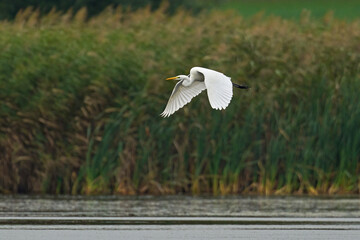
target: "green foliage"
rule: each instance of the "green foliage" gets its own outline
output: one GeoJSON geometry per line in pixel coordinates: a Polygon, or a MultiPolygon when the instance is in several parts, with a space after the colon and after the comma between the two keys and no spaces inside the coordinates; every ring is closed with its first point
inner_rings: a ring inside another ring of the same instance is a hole
{"type": "Polygon", "coordinates": [[[343,19],[354,19],[359,17],[360,11],[360,0],[345,0],[341,1],[335,0],[270,0],[272,1],[264,0],[225,0],[218,4],[219,9],[232,9],[238,11],[242,15],[247,17],[252,16],[260,12],[266,15],[272,15],[292,19],[300,19],[303,10],[311,11],[312,16],[320,18],[330,11],[334,14],[335,17],[343,19]]]}
{"type": "Polygon", "coordinates": [[[360,134],[358,127],[360,116],[360,98],[358,92],[360,85],[360,22],[356,20],[346,23],[326,15],[323,19],[313,20],[305,13],[299,21],[285,20],[277,17],[244,19],[235,13],[223,12],[199,13],[196,17],[180,10],[172,16],[166,16],[164,4],[154,13],[147,8],[131,12],[108,8],[98,16],[86,21],[86,9],[79,10],[75,15],[52,12],[39,18],[39,13],[28,9],[19,14],[13,23],[0,22],[0,128],[0,192],[19,192],[89,194],[112,193],[126,194],[209,193],[215,194],[252,193],[276,194],[299,193],[358,193],[360,181],[360,134]],[[203,66],[221,71],[232,77],[233,81],[250,85],[248,92],[235,89],[232,102],[225,111],[211,110],[205,92],[168,119],[159,117],[175,83],[162,81],[167,77],[188,72],[192,66],[203,66]]]}
{"type": "Polygon", "coordinates": [[[99,1],[89,0],[49,0],[12,0],[10,1],[0,1],[0,20],[6,19],[11,20],[15,18],[17,13],[29,7],[32,7],[38,10],[40,14],[47,14],[55,9],[62,12],[74,11],[76,12],[82,8],[87,8],[89,17],[95,16],[102,12],[106,7],[111,6],[117,7],[120,6],[124,9],[128,9],[135,10],[149,6],[154,10],[160,6],[162,2],[165,2],[169,5],[168,10],[169,13],[174,13],[178,7],[183,7],[194,12],[198,12],[200,9],[209,8],[215,5],[219,0],[199,0],[195,1],[187,0],[173,0],[169,1],[157,0],[103,0],[99,1]]]}

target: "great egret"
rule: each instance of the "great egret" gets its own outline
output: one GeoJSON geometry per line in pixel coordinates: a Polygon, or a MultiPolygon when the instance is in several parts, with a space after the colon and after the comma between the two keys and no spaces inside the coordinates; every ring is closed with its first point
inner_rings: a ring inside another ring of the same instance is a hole
{"type": "Polygon", "coordinates": [[[190,70],[190,74],[188,76],[184,75],[179,75],[175,77],[170,77],[165,80],[180,80],[175,86],[169,99],[165,109],[161,114],[162,117],[167,117],[171,115],[176,111],[191,101],[191,99],[199,94],[204,90],[207,89],[208,98],[210,103],[211,107],[218,110],[225,109],[229,104],[232,98],[233,94],[233,86],[239,88],[244,89],[248,89],[248,86],[242,86],[231,82],[231,78],[217,71],[201,67],[194,67],[190,70]]]}

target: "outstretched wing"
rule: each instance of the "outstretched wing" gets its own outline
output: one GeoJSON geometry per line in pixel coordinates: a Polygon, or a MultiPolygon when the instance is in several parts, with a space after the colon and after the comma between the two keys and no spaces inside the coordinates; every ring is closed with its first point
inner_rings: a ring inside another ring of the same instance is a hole
{"type": "Polygon", "coordinates": [[[183,80],[180,80],[175,86],[169,99],[165,109],[161,115],[163,117],[167,117],[169,116],[182,107],[191,101],[191,99],[201,93],[206,87],[204,83],[199,81],[194,81],[190,86],[186,87],[182,85],[183,80]]]}
{"type": "Polygon", "coordinates": [[[204,68],[198,67],[194,67],[192,70],[200,72],[204,77],[204,82],[207,89],[208,98],[210,103],[211,107],[218,110],[225,109],[229,104],[232,98],[233,94],[233,88],[232,84],[231,79],[222,73],[212,70],[204,68]]]}

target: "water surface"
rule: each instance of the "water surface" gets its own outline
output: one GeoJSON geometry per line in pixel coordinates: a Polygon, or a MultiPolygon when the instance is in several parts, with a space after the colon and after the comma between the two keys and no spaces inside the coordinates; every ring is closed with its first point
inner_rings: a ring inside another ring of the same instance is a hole
{"type": "Polygon", "coordinates": [[[0,239],[137,239],[224,239],[228,238],[255,239],[360,239],[360,199],[356,197],[337,198],[321,197],[314,198],[306,197],[196,197],[181,196],[161,197],[125,197],[103,196],[99,197],[47,196],[0,196],[0,239]]]}

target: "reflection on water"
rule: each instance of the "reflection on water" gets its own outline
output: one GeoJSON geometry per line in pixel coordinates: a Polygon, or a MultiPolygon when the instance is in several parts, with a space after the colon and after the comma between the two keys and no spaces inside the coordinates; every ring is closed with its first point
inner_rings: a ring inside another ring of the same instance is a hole
{"type": "Polygon", "coordinates": [[[222,239],[226,238],[261,239],[357,239],[360,235],[360,201],[359,197],[336,198],[320,197],[316,198],[306,197],[192,197],[182,196],[160,197],[125,197],[103,196],[99,197],[45,196],[0,196],[0,239],[53,239],[154,239],[222,239]]]}
{"type": "Polygon", "coordinates": [[[360,217],[360,197],[355,197],[342,198],[310,197],[194,197],[182,196],[160,197],[116,197],[112,196],[90,197],[83,197],[61,196],[57,197],[21,196],[0,196],[0,217],[22,217],[26,216],[35,217],[49,217],[53,216],[60,217],[141,217],[149,216],[150,217],[209,216],[246,217],[360,217]]]}

